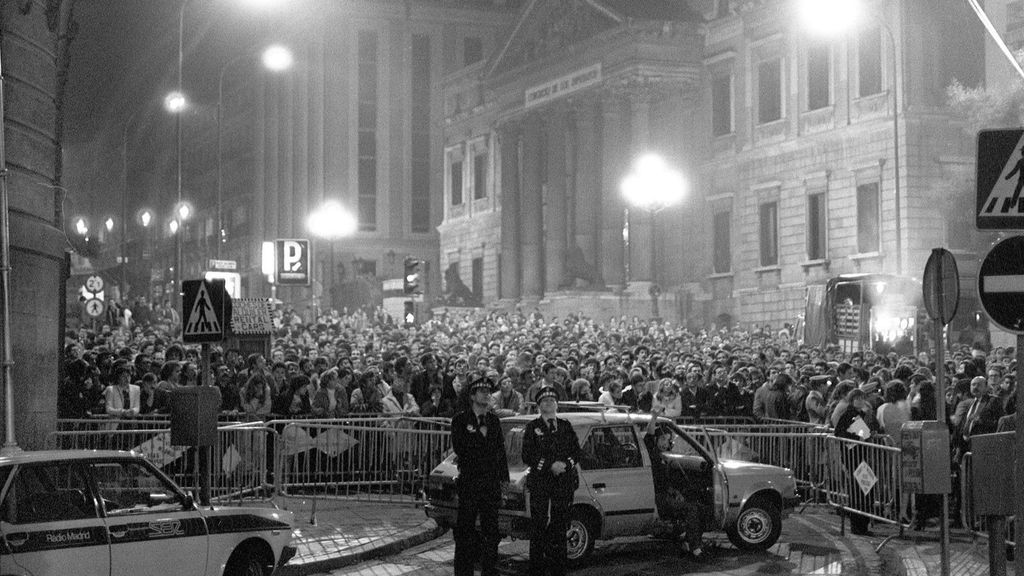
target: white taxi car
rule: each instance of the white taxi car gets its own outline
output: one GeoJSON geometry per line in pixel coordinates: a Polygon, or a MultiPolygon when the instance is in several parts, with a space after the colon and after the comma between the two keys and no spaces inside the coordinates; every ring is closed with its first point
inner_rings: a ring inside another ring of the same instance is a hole
{"type": "MultiPolygon", "coordinates": [[[[657,509],[650,455],[644,446],[643,439],[650,415],[577,412],[559,413],[559,417],[569,420],[581,442],[582,457],[579,463],[579,486],[575,493],[567,536],[567,556],[571,563],[578,564],[592,552],[596,540],[663,533],[672,525],[661,518],[657,509]]],[[[669,467],[674,467],[686,490],[705,510],[705,525],[709,531],[724,530],[733,544],[742,549],[764,550],[774,545],[780,535],[784,513],[799,502],[794,474],[788,469],[767,465],[719,458],[670,420],[660,419],[658,426],[668,428],[673,438],[671,451],[659,455],[669,467]]],[[[525,488],[528,469],[521,459],[522,436],[526,425],[534,416],[515,416],[501,419],[510,471],[511,485],[499,514],[499,526],[503,535],[521,538],[529,538],[529,492],[525,488]]],[[[456,456],[452,454],[432,471],[428,479],[426,514],[443,526],[455,526],[458,505],[454,482],[458,474],[456,456]]]]}
{"type": "Polygon", "coordinates": [[[268,576],[295,554],[291,543],[293,518],[291,512],[268,508],[201,508],[173,482],[140,455],[113,451],[38,451],[0,457],[0,576],[40,576],[54,574],[123,575],[157,574],[249,576],[268,576]]]}

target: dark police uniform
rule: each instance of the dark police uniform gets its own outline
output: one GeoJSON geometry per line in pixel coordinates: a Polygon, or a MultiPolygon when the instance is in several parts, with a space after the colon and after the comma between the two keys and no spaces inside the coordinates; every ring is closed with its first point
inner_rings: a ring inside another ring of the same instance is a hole
{"type": "MultiPolygon", "coordinates": [[[[529,468],[527,486],[530,496],[531,533],[529,551],[529,574],[534,575],[544,574],[548,569],[553,576],[562,576],[566,569],[566,533],[568,529],[570,508],[578,482],[576,466],[581,452],[577,436],[569,421],[553,417],[554,423],[548,423],[540,416],[527,424],[524,432],[522,448],[522,460],[529,468]],[[566,472],[556,476],[551,470],[551,466],[556,460],[566,463],[566,472]]],[[[548,396],[558,397],[553,388],[546,387],[538,393],[537,402],[548,396]]]]}
{"type": "MultiPolygon", "coordinates": [[[[498,510],[501,503],[501,483],[510,481],[503,435],[498,416],[489,411],[478,418],[471,408],[454,415],[451,424],[451,434],[454,451],[458,459],[459,474],[456,484],[459,502],[457,520],[454,535],[456,544],[454,576],[472,576],[475,561],[479,556],[483,576],[497,575],[498,544],[501,538],[498,526],[498,510]],[[479,515],[482,535],[478,538],[476,530],[476,520],[479,515]]],[[[488,380],[481,378],[469,387],[474,390],[480,387],[491,388],[488,380]]]]}

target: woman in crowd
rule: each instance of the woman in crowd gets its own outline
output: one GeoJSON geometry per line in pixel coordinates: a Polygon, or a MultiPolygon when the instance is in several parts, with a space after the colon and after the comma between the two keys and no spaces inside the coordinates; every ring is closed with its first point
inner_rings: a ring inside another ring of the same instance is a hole
{"type": "Polygon", "coordinates": [[[314,396],[311,407],[312,415],[316,418],[323,418],[328,419],[345,417],[349,411],[347,387],[353,378],[352,372],[347,369],[335,367],[321,374],[321,386],[314,396]]]}

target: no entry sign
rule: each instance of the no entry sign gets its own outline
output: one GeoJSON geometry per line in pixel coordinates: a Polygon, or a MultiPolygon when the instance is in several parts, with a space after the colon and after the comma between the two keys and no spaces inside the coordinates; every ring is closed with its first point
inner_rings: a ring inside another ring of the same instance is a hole
{"type": "Polygon", "coordinates": [[[1004,329],[1018,335],[1024,335],[1024,236],[1014,236],[1001,241],[991,248],[982,263],[978,277],[978,290],[981,303],[985,311],[992,321],[1004,329]]]}

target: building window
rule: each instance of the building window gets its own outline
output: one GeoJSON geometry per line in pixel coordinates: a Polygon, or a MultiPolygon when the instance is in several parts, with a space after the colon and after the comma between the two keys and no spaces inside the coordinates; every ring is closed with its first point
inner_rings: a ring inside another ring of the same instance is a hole
{"type": "Polygon", "coordinates": [[[732,76],[727,74],[717,77],[712,80],[712,110],[713,136],[720,136],[732,133],[733,129],[732,82],[732,76]]]}
{"type": "Polygon", "coordinates": [[[359,230],[364,231],[376,231],[377,173],[377,141],[376,126],[377,122],[378,40],[377,32],[364,30],[358,33],[358,216],[359,230]]]}
{"type": "Polygon", "coordinates": [[[473,188],[474,199],[481,199],[487,197],[487,190],[486,186],[487,180],[487,159],[488,157],[486,152],[481,152],[474,155],[473,174],[473,188]]]}
{"type": "Polygon", "coordinates": [[[472,259],[471,282],[471,290],[478,300],[483,300],[483,257],[472,259]]]}
{"type": "Polygon", "coordinates": [[[425,35],[414,35],[412,39],[411,94],[411,183],[410,187],[411,199],[411,216],[410,227],[412,233],[429,233],[431,228],[431,175],[430,171],[431,145],[431,65],[430,38],[425,35]]]}
{"type": "Polygon", "coordinates": [[[357,277],[374,278],[377,276],[377,263],[375,260],[357,259],[352,263],[354,264],[353,268],[357,277]]]}
{"type": "Polygon", "coordinates": [[[716,18],[722,18],[728,16],[730,11],[730,0],[718,0],[717,5],[716,14],[716,18]]]}
{"type": "Polygon", "coordinates": [[[463,201],[463,162],[460,160],[453,160],[450,165],[450,179],[449,177],[451,204],[454,206],[461,205],[463,201]]]}
{"type": "Polygon", "coordinates": [[[758,69],[758,89],[759,95],[758,120],[760,124],[772,122],[782,118],[782,62],[780,58],[776,58],[759,63],[758,69]]]}
{"type": "Polygon", "coordinates": [[[882,55],[881,32],[879,26],[875,25],[862,30],[858,38],[858,94],[862,97],[880,93],[882,89],[882,55]]]}
{"type": "Polygon", "coordinates": [[[760,237],[760,266],[771,266],[778,265],[779,261],[778,252],[778,206],[777,202],[768,202],[760,205],[759,209],[760,237]]]}
{"type": "Polygon", "coordinates": [[[714,214],[713,222],[713,265],[715,273],[727,273],[731,271],[731,212],[725,211],[714,214]]]}
{"type": "Polygon", "coordinates": [[[880,248],[880,219],[879,184],[876,182],[857,186],[857,248],[859,253],[871,253],[878,252],[880,248]]]}
{"type": "Polygon", "coordinates": [[[821,260],[827,258],[826,231],[825,192],[821,192],[808,195],[807,212],[807,256],[809,260],[821,260]]]}
{"type": "Polygon", "coordinates": [[[463,44],[463,63],[466,67],[483,59],[483,48],[482,39],[478,37],[465,37],[463,44]]]}
{"type": "Polygon", "coordinates": [[[810,46],[807,53],[807,110],[817,110],[829,106],[831,102],[831,54],[830,45],[823,43],[817,43],[810,46]]]}

